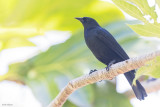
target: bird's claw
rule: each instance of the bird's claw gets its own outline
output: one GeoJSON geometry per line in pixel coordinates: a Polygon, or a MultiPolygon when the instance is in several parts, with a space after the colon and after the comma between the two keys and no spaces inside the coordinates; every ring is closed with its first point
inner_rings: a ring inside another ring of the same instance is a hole
{"type": "MultiPolygon", "coordinates": [[[[90,70],[89,75],[98,70],[95,69],[94,70],[90,70]]],[[[99,81],[100,82],[103,80],[99,81]]]]}
{"type": "Polygon", "coordinates": [[[116,60],[112,60],[108,65],[106,68],[107,71],[109,71],[110,67],[114,64],[116,60]]]}
{"type": "Polygon", "coordinates": [[[106,71],[109,71],[109,66],[107,66],[106,69],[106,71]]]}
{"type": "Polygon", "coordinates": [[[111,66],[113,65],[111,64],[109,64],[106,68],[107,71],[109,71],[111,66]]]}
{"type": "Polygon", "coordinates": [[[89,75],[98,70],[95,69],[94,70],[90,70],[89,75]]]}

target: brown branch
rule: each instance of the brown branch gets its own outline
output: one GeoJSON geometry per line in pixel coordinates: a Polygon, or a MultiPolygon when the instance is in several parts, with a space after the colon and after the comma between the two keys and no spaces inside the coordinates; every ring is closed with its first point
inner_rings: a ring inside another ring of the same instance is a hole
{"type": "Polygon", "coordinates": [[[117,63],[111,66],[110,70],[108,71],[105,70],[107,69],[102,69],[95,72],[90,75],[84,75],[75,79],[71,80],[61,91],[55,99],[50,103],[48,107],[61,107],[65,102],[70,95],[72,93],[78,89],[87,85],[92,84],[98,81],[103,80],[108,80],[112,79],[117,76],[117,75],[122,74],[131,70],[136,69],[142,66],[144,66],[147,61],[151,60],[157,56],[160,56],[160,50],[158,50],[158,51],[141,56],[129,59],[125,61],[117,63]]]}

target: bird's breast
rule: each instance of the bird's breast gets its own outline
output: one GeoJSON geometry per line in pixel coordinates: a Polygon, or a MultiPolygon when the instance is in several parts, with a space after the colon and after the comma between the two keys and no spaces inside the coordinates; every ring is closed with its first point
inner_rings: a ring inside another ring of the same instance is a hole
{"type": "Polygon", "coordinates": [[[95,56],[103,56],[101,55],[105,52],[107,55],[107,52],[111,51],[110,50],[108,46],[107,46],[94,35],[90,36],[89,36],[85,38],[86,43],[88,47],[92,52],[95,56]]]}
{"type": "Polygon", "coordinates": [[[109,46],[105,45],[106,44],[102,42],[104,41],[102,41],[96,37],[98,35],[94,35],[90,36],[92,35],[88,36],[88,34],[85,38],[86,43],[88,47],[92,52],[96,58],[105,64],[109,65],[108,64],[108,63],[118,57],[117,56],[116,54],[109,46]]]}

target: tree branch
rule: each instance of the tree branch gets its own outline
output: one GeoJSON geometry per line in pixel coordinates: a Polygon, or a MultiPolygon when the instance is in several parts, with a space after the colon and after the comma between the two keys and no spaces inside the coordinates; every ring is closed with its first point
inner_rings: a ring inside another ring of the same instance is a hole
{"type": "Polygon", "coordinates": [[[48,107],[61,107],[65,102],[71,93],[72,93],[78,89],[87,85],[92,84],[101,80],[110,80],[117,76],[117,75],[122,74],[129,71],[134,69],[138,69],[139,67],[144,66],[147,61],[149,61],[158,56],[160,56],[160,50],[159,50],[155,52],[154,52],[141,56],[129,59],[122,62],[117,63],[111,66],[110,70],[108,71],[105,70],[107,69],[103,69],[96,71],[98,72],[93,72],[93,73],[89,75],[87,74],[72,80],[65,86],[54,100],[50,103],[48,107]]]}

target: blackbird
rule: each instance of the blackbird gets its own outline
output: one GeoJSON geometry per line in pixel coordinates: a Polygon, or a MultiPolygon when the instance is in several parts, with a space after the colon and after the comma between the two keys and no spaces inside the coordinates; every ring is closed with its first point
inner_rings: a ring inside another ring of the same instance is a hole
{"type": "MultiPolygon", "coordinates": [[[[88,47],[94,55],[98,60],[106,65],[107,65],[106,69],[109,70],[109,68],[112,64],[129,59],[129,57],[123,49],[111,34],[105,29],[100,26],[93,18],[87,17],[84,17],[80,18],[75,18],[78,20],[83,24],[84,29],[84,33],[85,41],[88,47]]],[[[138,80],[136,80],[136,85],[132,84],[133,80],[135,77],[135,70],[132,70],[124,74],[125,76],[132,88],[137,98],[137,99],[141,100],[145,100],[144,99],[147,95],[145,90],[138,80]]]]}

